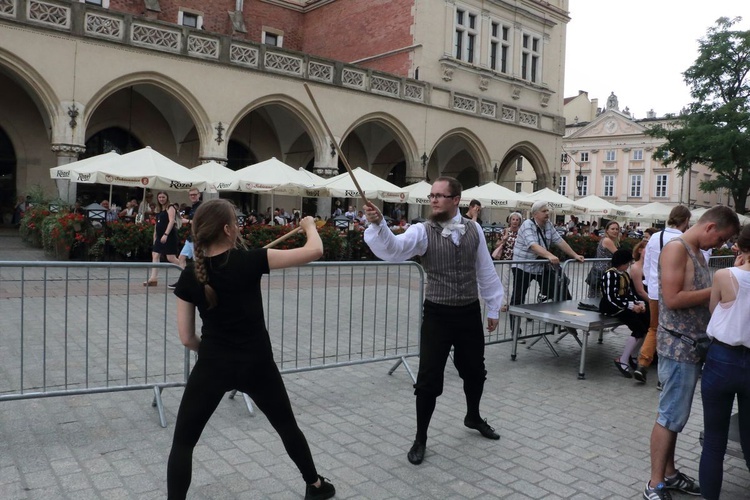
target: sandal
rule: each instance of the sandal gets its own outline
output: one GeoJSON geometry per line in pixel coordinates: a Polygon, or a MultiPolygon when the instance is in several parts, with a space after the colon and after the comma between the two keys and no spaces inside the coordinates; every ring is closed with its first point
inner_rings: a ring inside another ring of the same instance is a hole
{"type": "Polygon", "coordinates": [[[143,281],[143,286],[146,287],[153,287],[158,285],[158,281],[156,280],[148,280],[144,282],[143,281]]]}
{"type": "Polygon", "coordinates": [[[620,358],[615,358],[614,363],[616,367],[625,378],[632,378],[632,374],[629,365],[625,363],[620,363],[620,358]]]}

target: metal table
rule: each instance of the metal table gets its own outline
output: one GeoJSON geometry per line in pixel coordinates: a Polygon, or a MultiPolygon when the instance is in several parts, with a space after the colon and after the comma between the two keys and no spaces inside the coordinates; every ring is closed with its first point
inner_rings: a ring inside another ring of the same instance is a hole
{"type": "MultiPolygon", "coordinates": [[[[614,328],[622,324],[617,318],[606,316],[594,311],[578,309],[576,300],[566,300],[568,301],[513,305],[509,306],[509,315],[519,318],[514,322],[511,359],[516,360],[521,318],[536,320],[562,327],[571,327],[584,332],[582,341],[576,337],[581,347],[581,352],[578,379],[585,379],[585,364],[588,339],[588,332],[592,330],[601,331],[606,328],[614,328]]],[[[556,352],[546,337],[547,333],[542,333],[541,337],[556,354],[556,352]]]]}

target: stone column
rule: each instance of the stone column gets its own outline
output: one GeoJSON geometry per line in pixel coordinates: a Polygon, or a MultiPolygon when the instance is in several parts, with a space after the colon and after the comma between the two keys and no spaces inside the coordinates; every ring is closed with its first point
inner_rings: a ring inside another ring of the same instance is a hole
{"type": "MultiPolygon", "coordinates": [[[[51,149],[57,156],[57,166],[65,165],[78,160],[79,155],[86,151],[85,145],[56,143],[51,145],[51,149]]],[[[77,184],[66,179],[55,180],[57,186],[58,196],[60,199],[71,205],[75,202],[77,193],[77,184]]]]}

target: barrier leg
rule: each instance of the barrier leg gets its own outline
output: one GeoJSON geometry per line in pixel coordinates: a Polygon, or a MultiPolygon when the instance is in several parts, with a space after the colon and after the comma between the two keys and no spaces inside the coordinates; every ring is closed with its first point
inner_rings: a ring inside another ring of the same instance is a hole
{"type": "Polygon", "coordinates": [[[154,393],[154,399],[151,405],[157,407],[159,415],[160,424],[163,429],[167,427],[166,417],[162,400],[161,395],[162,388],[157,386],[153,387],[154,393]]]}
{"type": "Polygon", "coordinates": [[[585,379],[585,366],[587,346],[588,342],[589,332],[585,331],[583,334],[583,341],[581,349],[581,353],[580,364],[579,368],[578,379],[581,380],[585,379]]]}
{"type": "Polygon", "coordinates": [[[388,375],[392,375],[398,367],[403,363],[404,367],[414,383],[416,383],[416,378],[405,357],[401,357],[391,368],[388,372],[388,375]]]}
{"type": "Polygon", "coordinates": [[[604,329],[600,329],[599,332],[598,340],[598,344],[602,344],[603,342],[603,337],[604,329]]]}
{"type": "MultiPolygon", "coordinates": [[[[246,394],[245,393],[241,393],[242,395],[248,411],[251,417],[254,417],[255,415],[252,399],[246,394]]],[[[234,399],[234,398],[238,391],[236,390],[232,390],[229,395],[229,399],[234,399]]]]}

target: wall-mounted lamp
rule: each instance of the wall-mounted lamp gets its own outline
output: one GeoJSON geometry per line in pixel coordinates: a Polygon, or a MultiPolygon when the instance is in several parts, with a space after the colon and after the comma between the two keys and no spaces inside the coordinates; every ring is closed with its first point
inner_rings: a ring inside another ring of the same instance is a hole
{"type": "Polygon", "coordinates": [[[331,158],[334,158],[336,154],[336,151],[335,146],[333,142],[330,142],[330,154],[331,158]]]}
{"type": "Polygon", "coordinates": [[[495,175],[496,177],[499,172],[499,167],[497,163],[495,163],[493,170],[493,172],[495,175]]]}
{"type": "Polygon", "coordinates": [[[425,152],[421,157],[421,160],[423,169],[425,169],[427,165],[428,159],[429,159],[425,152]]]}

